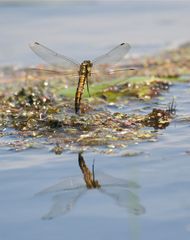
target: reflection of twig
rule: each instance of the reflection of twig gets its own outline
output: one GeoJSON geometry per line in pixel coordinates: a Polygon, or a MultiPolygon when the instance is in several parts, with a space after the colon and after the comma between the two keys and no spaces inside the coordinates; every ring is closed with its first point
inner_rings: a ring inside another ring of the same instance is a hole
{"type": "Polygon", "coordinates": [[[92,174],[91,172],[88,168],[86,164],[82,155],[82,153],[79,153],[78,158],[79,165],[84,177],[84,180],[86,184],[86,187],[90,189],[95,188],[100,188],[101,186],[97,180],[95,180],[94,168],[94,164],[93,163],[92,170],[92,174]]]}

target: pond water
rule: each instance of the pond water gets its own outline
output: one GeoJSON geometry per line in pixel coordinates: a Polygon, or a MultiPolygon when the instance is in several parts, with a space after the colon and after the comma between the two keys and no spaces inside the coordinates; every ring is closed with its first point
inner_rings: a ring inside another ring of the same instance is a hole
{"type": "Polygon", "coordinates": [[[28,46],[31,42],[36,41],[45,45],[76,60],[93,59],[109,50],[113,47],[123,42],[128,42],[132,45],[131,54],[137,54],[142,53],[144,54],[153,53],[166,47],[174,46],[176,43],[188,41],[190,38],[190,33],[188,30],[190,23],[190,18],[189,14],[190,4],[188,1],[144,1],[115,1],[107,2],[93,1],[95,4],[80,3],[82,4],[71,4],[27,5],[0,5],[0,27],[1,31],[0,46],[1,51],[0,58],[0,65],[10,64],[25,65],[35,64],[39,63],[39,59],[32,53],[28,46]]]}
{"type": "Polygon", "coordinates": [[[21,152],[17,152],[1,148],[0,175],[1,184],[0,188],[1,202],[0,206],[1,214],[0,221],[1,239],[74,239],[79,238],[106,239],[125,239],[180,239],[189,239],[190,231],[189,173],[190,169],[189,156],[189,136],[190,132],[189,121],[184,119],[190,114],[189,105],[189,98],[190,84],[175,84],[167,93],[163,94],[162,105],[159,98],[154,100],[153,104],[136,104],[136,109],[132,104],[131,111],[133,112],[143,108],[150,109],[154,106],[163,107],[175,96],[177,104],[177,115],[173,122],[165,130],[158,130],[157,137],[154,142],[146,142],[129,146],[125,151],[139,153],[131,157],[125,157],[121,154],[111,155],[98,154],[89,151],[82,154],[90,170],[95,159],[95,176],[102,186],[102,189],[85,190],[85,183],[78,162],[78,153],[64,153],[60,155],[54,155],[50,150],[53,146],[48,146],[38,150],[33,149],[21,152]]]}
{"type": "MultiPolygon", "coordinates": [[[[190,83],[183,84],[175,83],[169,90],[150,102],[129,102],[128,106],[114,107],[108,107],[111,111],[134,112],[149,112],[153,107],[166,108],[167,104],[175,97],[177,108],[176,116],[170,125],[165,129],[157,131],[157,136],[154,140],[130,145],[122,152],[118,152],[114,155],[109,155],[87,151],[82,155],[90,171],[94,162],[95,170],[95,177],[103,188],[87,190],[78,162],[78,153],[64,153],[56,156],[51,150],[53,146],[46,145],[39,149],[30,149],[25,151],[17,152],[6,147],[1,147],[0,166],[0,239],[5,240],[17,239],[21,240],[52,239],[56,240],[65,239],[125,239],[136,240],[153,239],[157,240],[180,239],[186,240],[190,238],[190,194],[189,190],[190,182],[190,147],[189,143],[190,129],[189,119],[190,113],[189,103],[190,83]],[[123,156],[123,152],[137,153],[130,157],[123,156]]],[[[0,38],[2,50],[5,54],[0,61],[12,63],[18,62],[31,64],[33,55],[25,54],[22,45],[31,38],[30,31],[34,37],[33,22],[48,21],[51,16],[53,29],[55,35],[43,36],[43,32],[39,33],[39,39],[56,45],[57,50],[62,48],[61,41],[63,40],[66,52],[79,56],[86,46],[94,48],[96,52],[95,41],[103,48],[121,39],[120,33],[111,40],[109,33],[111,25],[105,27],[105,33],[100,37],[98,33],[99,29],[96,25],[95,32],[92,28],[89,43],[86,38],[82,38],[80,32],[78,38],[74,34],[78,25],[74,25],[69,38],[64,39],[64,34],[58,39],[58,22],[60,8],[56,7],[53,11],[57,12],[58,16],[53,15],[49,6],[44,9],[42,5],[34,11],[34,7],[20,7],[16,8],[4,6],[1,10],[1,25],[5,19],[2,14],[9,15],[16,19],[7,32],[10,37],[5,43],[5,38],[0,38]],[[8,53],[7,42],[14,48],[11,36],[14,25],[16,26],[15,45],[20,46],[18,55],[16,51],[10,59],[8,53]],[[30,9],[31,15],[28,23],[22,21],[28,13],[30,9]],[[75,52],[82,40],[85,40],[80,49],[75,52]],[[72,49],[71,39],[77,43],[72,49]],[[106,40],[102,42],[107,32],[108,34],[106,40]],[[19,35],[23,27],[23,36],[19,35]],[[27,27],[29,35],[25,35],[27,27]],[[47,16],[42,18],[42,12],[47,16]],[[96,32],[99,36],[94,39],[96,32]],[[21,45],[19,39],[23,39],[21,45]]],[[[89,13],[87,4],[84,11],[96,19],[105,15],[109,17],[113,16],[114,6],[110,7],[110,11],[107,11],[106,4],[95,6],[93,13],[89,13]],[[102,13],[98,12],[98,8],[102,9],[102,13]]],[[[154,42],[160,47],[172,39],[168,35],[155,42],[153,37],[147,42],[147,46],[154,42]]],[[[66,5],[72,13],[68,14],[69,19],[78,14],[83,22],[83,12],[66,5]]],[[[141,9],[133,4],[135,14],[149,14],[148,6],[141,9]]],[[[126,13],[126,4],[124,7],[117,5],[116,12],[116,19],[120,13],[123,18],[126,13]]],[[[176,16],[178,5],[172,5],[171,9],[169,4],[164,7],[176,16]]],[[[159,8],[154,8],[155,13],[160,17],[163,13],[163,5],[158,4],[159,8]]],[[[138,37],[132,34],[129,30],[129,40],[136,39],[137,46],[141,46],[138,37]]],[[[142,40],[145,54],[147,37],[142,40]]],[[[186,9],[180,5],[185,17],[186,9]]],[[[179,30],[183,39],[189,36],[183,35],[179,30]]],[[[124,39],[128,35],[124,32],[124,39]]],[[[49,29],[45,29],[47,35],[49,29]]],[[[170,19],[171,15],[166,18],[170,19]]]]}

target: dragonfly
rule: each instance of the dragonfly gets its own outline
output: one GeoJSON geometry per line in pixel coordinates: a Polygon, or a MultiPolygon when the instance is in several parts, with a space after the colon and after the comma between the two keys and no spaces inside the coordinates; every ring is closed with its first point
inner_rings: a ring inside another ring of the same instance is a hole
{"type": "Polygon", "coordinates": [[[41,196],[48,195],[53,195],[53,204],[51,209],[41,218],[45,220],[49,220],[59,216],[67,213],[71,211],[78,199],[84,195],[87,191],[96,190],[112,198],[116,203],[119,206],[127,209],[129,213],[136,215],[140,215],[144,213],[145,209],[140,203],[140,201],[137,195],[134,191],[139,188],[139,185],[135,182],[128,180],[114,177],[108,174],[101,172],[95,173],[94,161],[92,167],[91,171],[86,164],[81,152],[78,155],[78,163],[84,179],[77,175],[64,178],[62,181],[39,192],[35,195],[41,196]]]}
{"type": "Polygon", "coordinates": [[[63,55],[55,52],[52,50],[37,42],[33,42],[35,43],[30,44],[30,47],[36,55],[37,55],[42,59],[49,64],[55,68],[54,73],[61,73],[66,76],[72,75],[79,77],[78,83],[75,95],[75,113],[80,114],[80,110],[82,96],[84,91],[85,83],[87,86],[87,90],[90,97],[89,82],[92,76],[99,73],[103,70],[106,75],[111,75],[115,72],[119,71],[128,70],[128,69],[133,70],[133,68],[128,67],[120,69],[118,64],[122,61],[131,48],[129,43],[122,43],[114,48],[112,50],[105,54],[96,58],[92,61],[88,60],[85,60],[80,64],[74,60],[63,55]]]}

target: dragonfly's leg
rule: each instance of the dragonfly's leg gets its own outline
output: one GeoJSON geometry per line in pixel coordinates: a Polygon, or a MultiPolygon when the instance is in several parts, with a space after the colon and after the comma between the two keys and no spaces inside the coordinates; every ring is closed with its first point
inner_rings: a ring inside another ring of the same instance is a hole
{"type": "Polygon", "coordinates": [[[86,79],[87,86],[87,90],[89,97],[91,97],[89,89],[89,78],[86,79]]]}

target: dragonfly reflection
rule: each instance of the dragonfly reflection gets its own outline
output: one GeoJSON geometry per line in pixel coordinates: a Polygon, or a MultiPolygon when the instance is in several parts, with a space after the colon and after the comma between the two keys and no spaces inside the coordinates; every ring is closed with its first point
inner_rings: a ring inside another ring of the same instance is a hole
{"type": "Polygon", "coordinates": [[[90,189],[96,189],[100,192],[112,198],[118,206],[122,207],[126,209],[131,213],[135,215],[139,215],[144,213],[145,211],[144,207],[140,203],[138,196],[130,190],[132,189],[134,190],[139,187],[135,182],[113,177],[104,173],[100,172],[95,175],[94,162],[92,166],[92,171],[88,168],[81,153],[79,153],[78,158],[78,163],[83,175],[83,179],[79,176],[68,177],[53,186],[47,188],[38,193],[37,195],[53,195],[53,203],[48,213],[43,216],[43,219],[52,219],[56,217],[67,213],[71,211],[78,199],[86,192],[90,189]]]}
{"type": "MultiPolygon", "coordinates": [[[[63,55],[57,53],[42,45],[37,42],[30,45],[31,49],[40,57],[45,61],[54,67],[54,73],[58,72],[66,75],[79,76],[78,84],[75,96],[75,113],[79,114],[80,110],[80,106],[81,100],[83,94],[85,83],[87,84],[87,90],[90,96],[89,89],[89,81],[92,74],[96,74],[104,70],[104,73],[109,75],[117,71],[121,71],[118,68],[118,63],[123,59],[130,49],[130,45],[127,43],[123,43],[113,49],[107,53],[93,60],[94,61],[86,60],[80,64],[73,60],[63,55]]],[[[126,70],[131,68],[125,68],[126,70]]]]}

